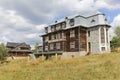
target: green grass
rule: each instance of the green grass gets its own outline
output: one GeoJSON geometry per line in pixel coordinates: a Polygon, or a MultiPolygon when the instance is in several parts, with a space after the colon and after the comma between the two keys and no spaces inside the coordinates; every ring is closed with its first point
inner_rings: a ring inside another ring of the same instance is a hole
{"type": "Polygon", "coordinates": [[[45,61],[41,61],[40,59],[36,61],[28,62],[27,63],[27,59],[21,60],[16,60],[12,61],[9,63],[5,64],[1,64],[0,67],[0,80],[120,80],[120,54],[118,53],[114,53],[112,54],[108,54],[94,55],[86,56],[78,58],[68,59],[64,60],[60,60],[56,61],[57,60],[45,61]]]}

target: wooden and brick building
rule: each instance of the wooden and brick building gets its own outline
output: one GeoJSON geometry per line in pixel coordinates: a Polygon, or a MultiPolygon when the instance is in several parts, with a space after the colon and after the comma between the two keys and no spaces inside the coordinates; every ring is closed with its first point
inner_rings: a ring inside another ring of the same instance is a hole
{"type": "Polygon", "coordinates": [[[87,15],[78,15],[66,17],[63,19],[56,21],[52,24],[45,27],[45,32],[42,36],[43,40],[43,52],[46,53],[68,53],[68,54],[72,52],[81,54],[86,53],[84,54],[89,53],[96,54],[106,52],[110,52],[110,47],[109,34],[108,29],[109,31],[110,26],[107,22],[107,20],[105,16],[106,15],[100,12],[96,12],[98,13],[95,13],[87,15]]]}

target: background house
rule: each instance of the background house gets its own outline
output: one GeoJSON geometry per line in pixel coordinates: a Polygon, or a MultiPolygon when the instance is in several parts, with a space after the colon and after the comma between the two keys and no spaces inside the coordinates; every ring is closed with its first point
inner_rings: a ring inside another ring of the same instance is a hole
{"type": "Polygon", "coordinates": [[[11,56],[27,56],[27,55],[32,53],[30,45],[25,43],[26,42],[22,43],[17,43],[11,42],[7,42],[7,45],[6,46],[8,50],[8,55],[11,56]]]}

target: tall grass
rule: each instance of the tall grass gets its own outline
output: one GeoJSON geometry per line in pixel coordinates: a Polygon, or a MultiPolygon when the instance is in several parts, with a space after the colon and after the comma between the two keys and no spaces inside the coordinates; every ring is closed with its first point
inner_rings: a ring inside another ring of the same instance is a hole
{"type": "Polygon", "coordinates": [[[119,77],[120,69],[120,54],[118,53],[113,53],[115,54],[110,54],[94,55],[86,56],[78,58],[69,59],[61,60],[50,60],[44,61],[40,59],[39,59],[35,61],[28,62],[27,59],[11,61],[10,63],[6,64],[4,64],[0,65],[0,80],[120,80],[120,75],[119,77]]]}

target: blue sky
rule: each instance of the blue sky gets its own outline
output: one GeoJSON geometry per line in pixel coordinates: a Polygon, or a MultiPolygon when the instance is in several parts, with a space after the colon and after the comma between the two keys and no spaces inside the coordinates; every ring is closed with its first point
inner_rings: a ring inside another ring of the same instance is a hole
{"type": "Polygon", "coordinates": [[[34,45],[35,42],[40,42],[38,43],[42,44],[42,41],[39,35],[42,35],[44,27],[50,24],[56,20],[68,16],[76,14],[80,14],[87,13],[94,11],[99,11],[104,13],[105,14],[110,25],[112,26],[110,30],[110,35],[113,35],[115,27],[120,25],[120,0],[0,0],[0,38],[1,36],[0,41],[1,43],[11,42],[25,42],[29,44],[34,45]]]}
{"type": "Polygon", "coordinates": [[[99,11],[104,13],[106,16],[107,18],[108,16],[108,22],[111,23],[112,23],[112,22],[115,16],[116,17],[119,13],[120,15],[120,10],[119,9],[115,10],[102,9],[99,9],[99,11]]]}

